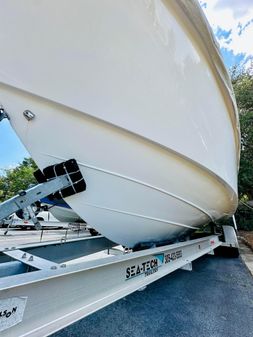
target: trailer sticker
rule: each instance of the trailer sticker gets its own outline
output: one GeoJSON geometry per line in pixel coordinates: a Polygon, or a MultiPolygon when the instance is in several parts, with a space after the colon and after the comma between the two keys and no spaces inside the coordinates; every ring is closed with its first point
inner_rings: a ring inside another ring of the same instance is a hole
{"type": "Polygon", "coordinates": [[[133,278],[144,274],[145,277],[149,276],[157,272],[160,266],[170,263],[178,259],[182,258],[182,250],[178,250],[173,252],[167,253],[163,253],[155,255],[150,259],[142,263],[135,265],[130,266],[126,268],[126,274],[125,279],[128,280],[133,278]]]}
{"type": "Polygon", "coordinates": [[[178,259],[182,257],[182,250],[180,250],[166,254],[165,255],[165,264],[169,263],[178,259]]]}
{"type": "Polygon", "coordinates": [[[128,280],[134,277],[139,276],[144,274],[145,277],[149,276],[153,274],[158,271],[158,268],[163,265],[164,261],[164,254],[162,253],[163,254],[154,255],[154,257],[142,263],[136,265],[132,265],[132,266],[126,268],[126,280],[128,280]]]}
{"type": "Polygon", "coordinates": [[[27,299],[27,297],[12,297],[14,298],[0,299],[0,332],[5,330],[13,326],[14,326],[22,321],[27,299]]]}

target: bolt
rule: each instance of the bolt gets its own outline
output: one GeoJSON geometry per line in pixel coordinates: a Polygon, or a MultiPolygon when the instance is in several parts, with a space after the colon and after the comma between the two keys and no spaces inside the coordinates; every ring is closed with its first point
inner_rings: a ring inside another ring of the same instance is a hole
{"type": "Polygon", "coordinates": [[[31,121],[33,118],[34,120],[35,114],[29,110],[25,110],[23,113],[24,117],[29,121],[31,121]]]}

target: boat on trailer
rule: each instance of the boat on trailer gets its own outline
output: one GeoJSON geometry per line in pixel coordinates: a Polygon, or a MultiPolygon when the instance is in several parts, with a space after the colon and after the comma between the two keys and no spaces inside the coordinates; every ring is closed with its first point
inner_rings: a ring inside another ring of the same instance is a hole
{"type": "Polygon", "coordinates": [[[20,1],[3,1],[1,5],[1,30],[0,43],[4,52],[0,53],[0,102],[18,136],[41,170],[75,157],[86,184],[87,190],[64,198],[70,207],[83,219],[98,231],[114,242],[130,247],[147,242],[172,241],[195,230],[201,225],[233,214],[237,206],[237,172],[239,160],[240,138],[236,106],[230,81],[211,30],[197,1],[189,0],[172,1],[168,0],[109,0],[105,1],[91,0],[70,2],[66,0],[20,1]]]}

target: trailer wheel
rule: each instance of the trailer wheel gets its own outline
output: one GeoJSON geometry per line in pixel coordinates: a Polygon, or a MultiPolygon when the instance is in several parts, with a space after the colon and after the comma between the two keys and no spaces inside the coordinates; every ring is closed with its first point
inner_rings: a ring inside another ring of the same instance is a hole
{"type": "Polygon", "coordinates": [[[239,249],[235,247],[219,246],[214,251],[216,256],[220,256],[230,258],[238,258],[240,254],[239,251],[239,249]]]}
{"type": "Polygon", "coordinates": [[[220,246],[215,249],[215,254],[221,256],[233,258],[238,258],[239,256],[239,246],[236,233],[233,227],[231,226],[224,225],[222,226],[223,232],[223,239],[224,243],[220,246]]]}

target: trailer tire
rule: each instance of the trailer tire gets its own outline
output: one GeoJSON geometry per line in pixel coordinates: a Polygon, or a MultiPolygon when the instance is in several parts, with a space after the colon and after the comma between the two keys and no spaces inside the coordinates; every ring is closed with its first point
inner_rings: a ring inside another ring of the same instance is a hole
{"type": "Polygon", "coordinates": [[[216,256],[220,256],[230,258],[238,258],[240,254],[239,251],[240,250],[236,247],[234,247],[220,246],[216,248],[215,251],[214,250],[216,256]]]}

